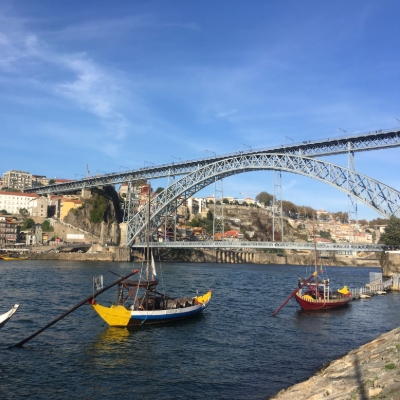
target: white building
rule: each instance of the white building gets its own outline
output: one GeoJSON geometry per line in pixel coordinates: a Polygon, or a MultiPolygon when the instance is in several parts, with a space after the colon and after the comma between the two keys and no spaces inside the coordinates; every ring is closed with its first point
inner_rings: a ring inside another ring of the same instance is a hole
{"type": "Polygon", "coordinates": [[[19,211],[22,207],[29,211],[31,201],[39,197],[37,194],[31,193],[10,192],[0,191],[0,210],[5,210],[11,214],[19,214],[19,211]]]}

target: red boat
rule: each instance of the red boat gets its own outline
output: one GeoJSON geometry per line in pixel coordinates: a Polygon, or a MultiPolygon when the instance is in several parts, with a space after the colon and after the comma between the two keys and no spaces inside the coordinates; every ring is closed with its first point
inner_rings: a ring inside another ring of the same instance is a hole
{"type": "Polygon", "coordinates": [[[305,310],[323,310],[341,307],[346,305],[352,300],[352,296],[346,286],[336,291],[330,291],[329,283],[329,279],[325,279],[319,282],[318,281],[318,275],[314,275],[315,282],[311,283],[306,283],[296,292],[295,298],[298,304],[305,310]]]}
{"type": "Polygon", "coordinates": [[[299,278],[298,286],[289,296],[284,302],[272,315],[276,315],[291,298],[295,296],[297,303],[301,306],[303,310],[326,310],[346,306],[352,299],[352,295],[346,286],[336,291],[330,291],[330,279],[321,279],[318,275],[317,253],[315,235],[314,236],[315,269],[315,272],[306,280],[299,278]]]}

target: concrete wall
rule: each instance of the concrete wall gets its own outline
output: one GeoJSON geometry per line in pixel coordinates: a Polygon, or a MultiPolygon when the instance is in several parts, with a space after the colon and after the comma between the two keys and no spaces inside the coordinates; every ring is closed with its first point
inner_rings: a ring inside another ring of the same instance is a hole
{"type": "Polygon", "coordinates": [[[57,260],[80,261],[105,261],[128,262],[131,260],[130,249],[125,247],[109,247],[108,250],[99,252],[75,253],[66,253],[62,252],[58,253],[35,253],[37,252],[25,253],[30,259],[41,260],[57,260]]]}
{"type": "Polygon", "coordinates": [[[383,276],[391,276],[395,273],[400,273],[400,251],[389,251],[381,254],[381,260],[382,272],[383,276]]]}

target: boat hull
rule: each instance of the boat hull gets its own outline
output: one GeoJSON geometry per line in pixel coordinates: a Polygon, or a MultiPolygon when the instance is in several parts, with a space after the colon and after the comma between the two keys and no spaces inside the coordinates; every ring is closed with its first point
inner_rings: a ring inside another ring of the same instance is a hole
{"type": "Polygon", "coordinates": [[[349,294],[340,299],[331,299],[327,300],[321,299],[308,299],[301,296],[297,294],[295,297],[297,302],[303,310],[319,310],[332,309],[346,306],[351,300],[352,302],[352,297],[350,293],[349,294]]]}
{"type": "Polygon", "coordinates": [[[11,310],[1,315],[0,316],[0,327],[1,329],[12,316],[17,310],[19,307],[19,305],[17,303],[11,310]]]}
{"type": "Polygon", "coordinates": [[[190,307],[167,310],[143,311],[131,311],[131,317],[128,323],[128,326],[145,325],[158,324],[170,322],[185,319],[191,317],[204,311],[208,304],[197,305],[190,307]]]}
{"type": "Polygon", "coordinates": [[[180,307],[171,309],[159,310],[131,310],[121,305],[106,307],[95,302],[91,303],[93,308],[108,325],[115,327],[122,327],[142,325],[149,325],[166,323],[189,318],[204,311],[210,303],[211,295],[211,291],[202,296],[196,296],[197,304],[186,307],[180,307]]]}

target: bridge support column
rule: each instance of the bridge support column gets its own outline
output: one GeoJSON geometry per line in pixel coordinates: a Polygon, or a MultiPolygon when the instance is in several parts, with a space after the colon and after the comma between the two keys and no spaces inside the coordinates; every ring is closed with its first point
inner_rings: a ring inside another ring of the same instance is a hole
{"type": "Polygon", "coordinates": [[[106,241],[105,228],[105,223],[103,220],[101,224],[100,242],[100,243],[103,247],[104,246],[106,241]]]}

